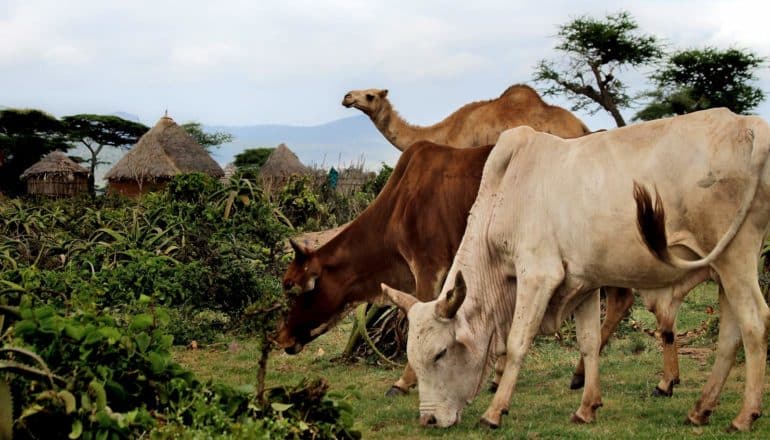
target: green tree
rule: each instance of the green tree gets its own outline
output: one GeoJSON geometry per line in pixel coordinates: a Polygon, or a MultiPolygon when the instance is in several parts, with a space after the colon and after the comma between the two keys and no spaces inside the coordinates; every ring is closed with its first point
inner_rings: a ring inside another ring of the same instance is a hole
{"type": "Polygon", "coordinates": [[[270,155],[274,150],[274,148],[250,148],[243,151],[235,156],[234,164],[239,171],[246,177],[252,177],[252,175],[264,165],[270,155]]]}
{"type": "Polygon", "coordinates": [[[230,142],[233,140],[233,136],[229,133],[219,131],[211,133],[206,133],[202,128],[201,124],[197,122],[191,121],[181,125],[202,147],[208,151],[213,147],[221,145],[221,144],[230,142]]]}
{"type": "Polygon", "coordinates": [[[54,150],[59,149],[66,151],[69,147],[64,141],[61,122],[53,116],[40,110],[28,109],[6,109],[0,111],[0,190],[8,194],[17,195],[24,192],[24,186],[19,177],[28,167],[39,161],[42,156],[54,150]]]}
{"type": "Polygon", "coordinates": [[[668,116],[679,115],[714,107],[726,107],[736,113],[746,114],[764,100],[765,96],[762,90],[749,84],[756,79],[755,71],[766,61],[752,52],[735,49],[721,50],[711,47],[703,49],[684,50],[673,53],[652,77],[656,89],[647,93],[652,101],[634,116],[638,120],[650,120],[668,116]]]}
{"type": "Polygon", "coordinates": [[[95,168],[99,164],[98,157],[105,145],[121,148],[127,148],[136,143],[141,136],[149,130],[145,125],[111,115],[79,114],[63,117],[62,122],[69,142],[82,144],[89,150],[91,157],[84,160],[90,164],[89,190],[93,195],[95,187],[95,168]]]}
{"type": "Polygon", "coordinates": [[[637,22],[626,12],[607,15],[604,21],[585,16],[575,19],[560,27],[557,36],[560,42],[555,49],[565,55],[565,64],[558,66],[555,61],[542,60],[537,64],[534,76],[535,81],[545,83],[550,86],[544,91],[544,95],[557,95],[564,94],[574,101],[573,110],[588,108],[592,114],[602,109],[610,113],[618,126],[627,125],[619,109],[631,107],[635,98],[629,94],[627,85],[615,75],[629,67],[637,68],[658,61],[663,53],[660,42],[653,36],[639,34],[637,22]]]}

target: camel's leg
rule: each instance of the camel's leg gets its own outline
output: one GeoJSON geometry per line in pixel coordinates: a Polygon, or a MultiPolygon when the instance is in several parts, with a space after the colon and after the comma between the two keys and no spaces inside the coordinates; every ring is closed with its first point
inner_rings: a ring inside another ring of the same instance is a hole
{"type": "MultiPolygon", "coordinates": [[[[426,265],[426,267],[419,271],[413,268],[413,273],[417,272],[416,277],[416,287],[415,296],[422,301],[428,301],[434,299],[438,294],[440,287],[438,284],[443,278],[445,271],[432,269],[434,266],[438,268],[438,265],[426,265]]],[[[417,385],[417,378],[415,373],[411,366],[408,362],[401,376],[391,387],[385,394],[389,397],[408,394],[409,390],[417,385]]]]}
{"type": "Polygon", "coordinates": [[[579,409],[572,415],[572,421],[578,423],[589,423],[594,421],[596,409],[602,406],[599,382],[600,324],[600,308],[599,291],[598,289],[586,298],[577,308],[574,313],[577,337],[581,355],[585,365],[585,387],[579,409]]]}
{"type": "Polygon", "coordinates": [[[536,273],[532,271],[523,276],[517,277],[517,294],[515,310],[510,331],[507,339],[506,364],[499,386],[489,406],[481,418],[481,423],[494,428],[499,426],[502,414],[507,413],[513,391],[515,387],[522,364],[533,340],[538,331],[549,302],[556,288],[563,282],[564,274],[564,268],[557,259],[556,264],[547,265],[545,261],[536,261],[537,264],[525,265],[531,267],[539,267],[543,272],[536,273]]]}
{"type": "Polygon", "coordinates": [[[708,420],[707,412],[711,412],[716,405],[722,387],[734,361],[738,338],[731,334],[722,338],[722,321],[729,333],[735,333],[735,326],[739,329],[743,343],[746,359],[746,374],[743,403],[740,412],[733,420],[730,426],[730,430],[749,431],[754,420],[760,416],[766,366],[767,346],[767,327],[770,320],[770,311],[762,296],[757,277],[758,258],[756,254],[747,257],[745,252],[740,251],[753,247],[745,243],[740,236],[735,238],[731,246],[714,266],[719,276],[724,293],[719,295],[722,317],[728,309],[725,319],[720,319],[720,333],[717,359],[709,379],[695,408],[690,414],[689,419],[696,423],[708,420]],[[727,300],[720,300],[723,295],[727,300]]]}
{"type": "MultiPolygon", "coordinates": [[[[634,300],[634,296],[631,289],[608,287],[603,288],[605,293],[606,311],[605,317],[601,327],[601,340],[600,351],[605,347],[610,337],[616,330],[619,324],[633,304],[634,300]]],[[[570,389],[579,389],[583,387],[585,373],[583,356],[581,356],[571,381],[570,385],[570,389]]]]}

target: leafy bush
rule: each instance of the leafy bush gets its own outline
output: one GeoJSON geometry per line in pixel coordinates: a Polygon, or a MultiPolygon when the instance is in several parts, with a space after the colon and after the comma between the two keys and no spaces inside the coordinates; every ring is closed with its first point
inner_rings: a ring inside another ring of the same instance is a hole
{"type": "MultiPolygon", "coordinates": [[[[136,314],[125,327],[105,313],[79,310],[64,315],[49,305],[34,306],[26,299],[19,309],[20,320],[14,323],[12,340],[5,332],[3,350],[12,344],[35,351],[49,370],[50,382],[28,374],[12,375],[10,383],[17,409],[14,413],[14,432],[22,438],[58,438],[67,432],[71,438],[134,438],[153,433],[153,437],[170,437],[177,434],[195,432],[207,438],[214,434],[230,433],[234,438],[248,438],[252,435],[283,438],[359,438],[353,430],[350,405],[327,397],[324,382],[271,390],[267,399],[259,399],[250,388],[239,390],[221,385],[202,384],[170,358],[171,337],[161,332],[162,323],[170,319],[162,312],[136,314]]],[[[0,372],[8,365],[0,362],[0,372]]]]}
{"type": "Polygon", "coordinates": [[[63,200],[0,200],[0,307],[18,308],[20,314],[13,322],[0,318],[0,371],[9,374],[0,387],[0,410],[15,396],[14,433],[19,438],[53,438],[69,432],[73,438],[134,438],[150,434],[156,438],[218,435],[305,438],[355,437],[347,407],[318,389],[309,401],[314,410],[292,411],[301,404],[288,402],[290,391],[265,396],[264,377],[273,332],[285,304],[279,279],[285,265],[284,240],[291,229],[286,217],[252,182],[235,179],[224,185],[203,175],[183,175],[172,180],[164,192],[149,194],[137,200],[112,197],[63,200]],[[200,383],[170,358],[171,343],[210,342],[228,331],[254,336],[262,346],[255,386],[242,390],[200,383]]]}

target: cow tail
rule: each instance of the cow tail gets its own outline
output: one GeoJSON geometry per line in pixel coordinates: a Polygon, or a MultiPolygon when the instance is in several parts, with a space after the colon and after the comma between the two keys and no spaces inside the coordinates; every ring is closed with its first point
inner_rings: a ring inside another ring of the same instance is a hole
{"type": "Polygon", "coordinates": [[[749,129],[748,134],[752,141],[752,150],[749,169],[750,175],[747,191],[730,227],[708,255],[698,260],[686,260],[669,253],[665,228],[665,214],[660,197],[656,190],[656,202],[653,208],[651,197],[648,191],[638,183],[634,181],[634,196],[637,207],[637,225],[643,240],[648,249],[659,259],[668,264],[681,269],[695,269],[709,265],[723,252],[737,234],[747,217],[762,178],[763,172],[770,150],[768,146],[756,147],[754,131],[749,129]]]}
{"type": "Polygon", "coordinates": [[[665,262],[669,262],[670,258],[666,236],[665,219],[665,214],[660,196],[656,190],[656,198],[654,207],[650,193],[641,185],[635,181],[633,183],[634,187],[633,192],[636,203],[637,211],[637,227],[647,248],[659,259],[665,262]]]}

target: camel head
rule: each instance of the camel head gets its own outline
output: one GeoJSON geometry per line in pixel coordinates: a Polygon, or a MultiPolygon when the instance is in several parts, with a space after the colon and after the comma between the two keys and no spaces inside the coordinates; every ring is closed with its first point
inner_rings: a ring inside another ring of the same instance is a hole
{"type": "Polygon", "coordinates": [[[357,108],[367,115],[373,117],[378,114],[383,107],[383,103],[387,102],[388,89],[365,89],[363,90],[354,90],[347,93],[343,98],[342,105],[349,108],[352,107],[357,108]]]}

